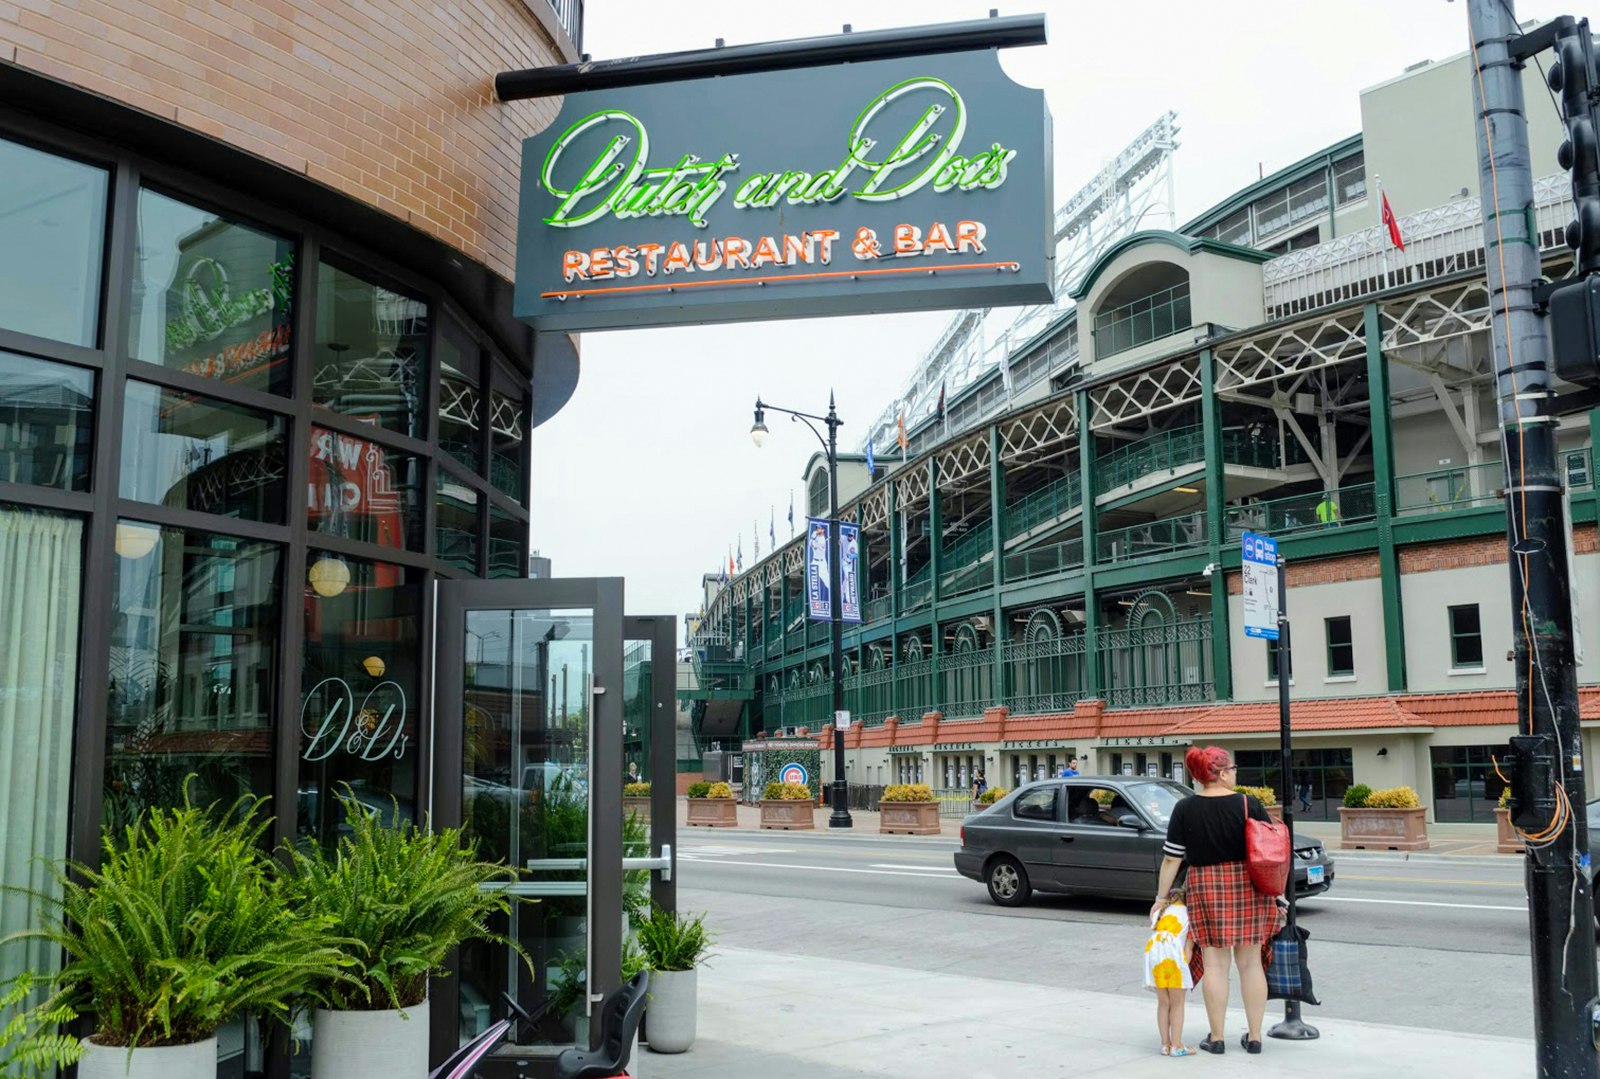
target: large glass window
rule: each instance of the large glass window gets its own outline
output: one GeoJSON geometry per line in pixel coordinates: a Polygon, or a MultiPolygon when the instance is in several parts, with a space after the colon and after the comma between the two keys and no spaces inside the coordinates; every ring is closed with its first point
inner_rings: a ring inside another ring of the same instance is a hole
{"type": "Polygon", "coordinates": [[[97,345],[108,177],[106,170],[0,140],[0,328],[83,346],[97,345]]]}
{"type": "Polygon", "coordinates": [[[522,553],[527,531],[527,526],[499,507],[491,505],[489,527],[489,563],[487,575],[492,578],[518,578],[526,576],[526,561],[522,553]]]}
{"type": "Polygon", "coordinates": [[[1354,657],[1352,623],[1350,615],[1324,619],[1327,649],[1327,670],[1330,678],[1354,675],[1354,657]]]}
{"type": "Polygon", "coordinates": [[[1336,202],[1341,205],[1364,198],[1367,192],[1365,174],[1364,153],[1359,152],[1334,164],[1334,183],[1336,202]]]}
{"type": "Polygon", "coordinates": [[[88,490],[95,376],[90,371],[0,351],[0,482],[32,484],[76,491],[88,490]]]}
{"type": "Polygon", "coordinates": [[[416,820],[418,780],[416,767],[420,696],[421,572],[390,564],[312,552],[303,597],[305,636],[299,721],[301,730],[298,793],[298,835],[331,845],[341,833],[344,817],[333,794],[345,788],[371,812],[387,820],[416,820]]]}
{"type": "Polygon", "coordinates": [[[120,493],[123,498],[173,507],[273,523],[283,523],[285,495],[285,419],[272,414],[130,380],[127,386],[121,464],[120,493]]]}
{"type": "Polygon", "coordinates": [[[439,404],[439,442],[442,449],[476,474],[482,472],[481,424],[482,420],[481,355],[476,344],[459,323],[447,317],[442,323],[439,338],[440,399],[439,404]]]}
{"type": "MultiPolygon", "coordinates": [[[[51,895],[55,887],[43,860],[55,861],[67,855],[80,612],[82,523],[77,519],[0,504],[0,649],[0,881],[11,887],[0,891],[0,937],[38,927],[41,904],[24,890],[51,895]]],[[[25,970],[47,973],[56,969],[60,951],[45,942],[17,942],[0,949],[0,985],[25,970]]]]}
{"type": "Polygon", "coordinates": [[[426,303],[375,284],[341,268],[324,263],[318,269],[313,401],[333,410],[417,438],[426,437],[425,410],[429,313],[426,303]]]}
{"type": "Polygon", "coordinates": [[[1499,797],[1506,784],[1497,775],[1492,757],[1504,755],[1504,746],[1476,745],[1469,746],[1431,747],[1435,820],[1439,822],[1492,821],[1499,797]]]}
{"type": "Polygon", "coordinates": [[[527,411],[525,394],[519,391],[496,389],[492,392],[492,439],[491,481],[494,487],[523,505],[529,501],[529,481],[524,446],[527,411]]]}
{"type": "Polygon", "coordinates": [[[256,389],[280,393],[289,390],[295,250],[291,241],[144,189],[139,193],[137,255],[134,271],[128,345],[131,357],[256,389]]]}
{"type": "Polygon", "coordinates": [[[476,491],[450,480],[441,469],[435,511],[436,559],[471,574],[478,572],[479,544],[478,508],[482,496],[476,491]]]}
{"type": "Polygon", "coordinates": [[[1449,606],[1448,614],[1451,645],[1452,665],[1453,669],[1468,669],[1481,668],[1484,662],[1479,604],[1449,606]]]}
{"type": "Polygon", "coordinates": [[[420,459],[356,436],[313,427],[310,463],[311,475],[308,492],[308,527],[313,531],[399,549],[421,548],[423,467],[420,459]]]}
{"type": "MultiPolygon", "coordinates": [[[[1299,819],[1336,820],[1345,790],[1352,784],[1353,756],[1351,748],[1333,747],[1327,748],[1294,750],[1292,757],[1292,810],[1299,819]]],[[[1237,782],[1243,785],[1264,786],[1280,792],[1281,756],[1279,750],[1259,751],[1240,750],[1234,755],[1238,770],[1237,782]]]]}
{"type": "Polygon", "coordinates": [[[170,806],[181,802],[186,776],[197,775],[191,796],[198,805],[247,793],[270,795],[273,789],[273,735],[277,705],[281,554],[279,546],[199,531],[165,528],[125,520],[117,523],[107,721],[105,822],[118,829],[152,805],[170,806]]]}

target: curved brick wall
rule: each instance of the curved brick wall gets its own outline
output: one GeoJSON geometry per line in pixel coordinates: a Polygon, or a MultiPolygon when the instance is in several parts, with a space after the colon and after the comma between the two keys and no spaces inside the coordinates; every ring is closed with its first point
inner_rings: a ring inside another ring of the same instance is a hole
{"type": "Polygon", "coordinates": [[[491,80],[498,71],[567,62],[575,54],[540,0],[335,0],[0,0],[0,62],[9,62],[113,98],[252,152],[381,209],[453,246],[509,279],[513,274],[520,142],[552,120],[558,101],[494,102],[491,80]]]}

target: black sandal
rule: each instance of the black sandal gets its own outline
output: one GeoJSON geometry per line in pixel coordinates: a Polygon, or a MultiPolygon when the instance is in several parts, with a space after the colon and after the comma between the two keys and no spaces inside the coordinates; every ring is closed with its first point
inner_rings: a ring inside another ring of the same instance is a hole
{"type": "Polygon", "coordinates": [[[1241,1037],[1241,1044],[1248,1054],[1260,1054],[1262,1050],[1262,1043],[1258,1040],[1249,1040],[1247,1031],[1241,1037]]]}
{"type": "Polygon", "coordinates": [[[1212,1054],[1221,1055],[1225,1053],[1226,1049],[1225,1041],[1222,1039],[1211,1039],[1209,1037],[1199,1043],[1199,1048],[1204,1051],[1212,1054]]]}

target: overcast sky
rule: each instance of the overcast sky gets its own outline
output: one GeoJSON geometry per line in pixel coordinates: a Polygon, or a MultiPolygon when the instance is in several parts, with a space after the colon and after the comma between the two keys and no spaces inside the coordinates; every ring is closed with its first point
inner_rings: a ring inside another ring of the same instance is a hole
{"type": "MultiPolygon", "coordinates": [[[[792,491],[803,517],[800,472],[819,444],[798,424],[771,422],[772,436],[758,452],[748,436],[754,397],[803,411],[824,412],[830,388],[837,393],[842,447],[853,451],[947,323],[948,313],[934,313],[585,334],[580,381],[570,403],[533,433],[532,543],[561,576],[623,576],[628,613],[681,615],[700,607],[699,583],[742,537],[746,569],[753,563],[753,532],[766,554],[769,513],[775,508],[780,543],[790,537],[785,519],[792,491]]],[[[1360,130],[1358,92],[1424,59],[1440,59],[1466,49],[1466,5],[1443,0],[1036,0],[1001,14],[1048,13],[1050,45],[1002,52],[1004,67],[1017,82],[1045,89],[1054,124],[1056,204],[1078,189],[1134,136],[1168,109],[1178,112],[1180,148],[1175,157],[1177,216],[1180,224],[1258,178],[1360,130]]],[[[953,0],[813,0],[800,4],[707,0],[675,5],[648,0],[591,0],[586,5],[585,48],[597,59],[733,44],[835,33],[848,21],[858,31],[985,17],[991,4],[953,0]]],[[[1518,18],[1551,18],[1571,5],[1522,0],[1518,18]]]]}

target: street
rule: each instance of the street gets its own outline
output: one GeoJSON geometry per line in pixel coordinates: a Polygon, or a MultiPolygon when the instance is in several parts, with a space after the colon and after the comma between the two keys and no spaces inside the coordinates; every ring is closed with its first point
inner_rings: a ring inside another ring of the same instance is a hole
{"type": "MultiPolygon", "coordinates": [[[[991,903],[982,884],[958,876],[951,863],[954,839],[694,830],[681,833],[679,906],[705,912],[721,946],[859,962],[1105,993],[1141,995],[1139,953],[1147,934],[1145,903],[1035,894],[1028,907],[1008,910],[991,903]]],[[[1341,1019],[1525,1038],[1532,1035],[1530,972],[1521,860],[1507,857],[1502,864],[1417,862],[1393,855],[1333,852],[1337,876],[1330,893],[1300,904],[1301,923],[1311,931],[1311,967],[1322,1006],[1304,1010],[1313,1025],[1341,1019]]],[[[1268,1016],[1281,1015],[1282,1004],[1272,1004],[1268,1016]]]]}

